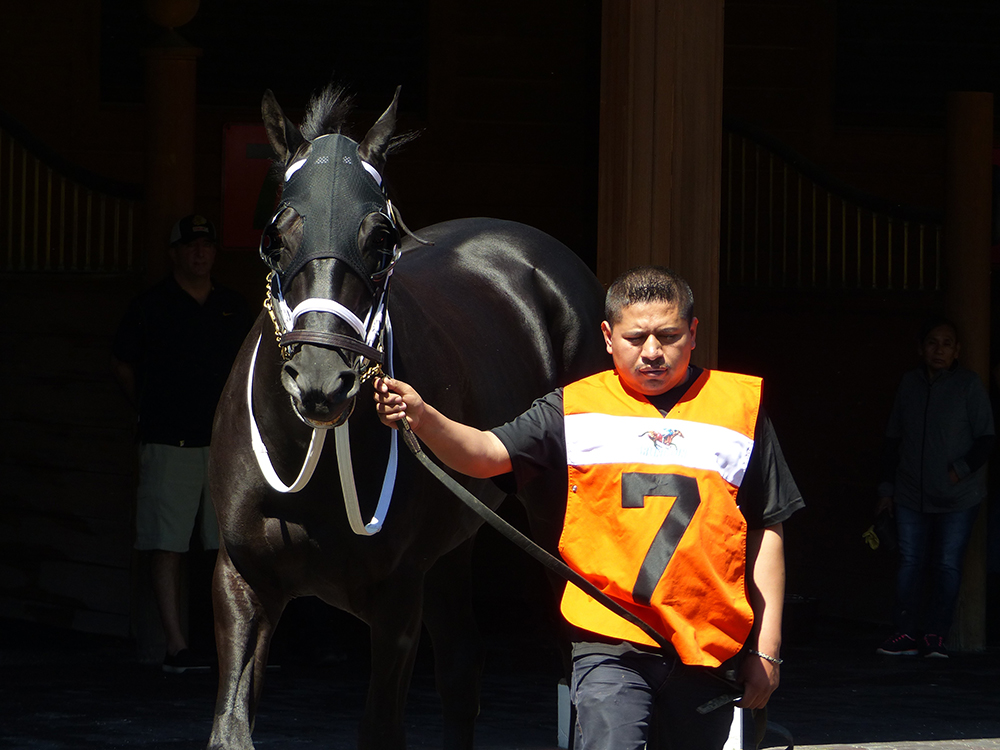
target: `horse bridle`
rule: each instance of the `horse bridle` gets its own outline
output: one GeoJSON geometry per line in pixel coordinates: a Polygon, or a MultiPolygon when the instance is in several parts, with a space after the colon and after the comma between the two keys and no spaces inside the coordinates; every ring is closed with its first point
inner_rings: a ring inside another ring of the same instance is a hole
{"type": "Polygon", "coordinates": [[[284,299],[276,270],[272,271],[267,278],[264,306],[272,322],[277,343],[283,360],[288,361],[292,354],[292,347],[296,344],[308,344],[349,351],[360,356],[351,364],[364,378],[375,366],[385,365],[384,348],[385,331],[388,321],[388,301],[389,281],[398,253],[397,249],[388,267],[379,273],[382,277],[366,321],[362,321],[353,311],[336,301],[323,298],[309,298],[290,308],[284,299]],[[331,332],[294,328],[299,317],[308,312],[321,312],[333,314],[348,324],[359,338],[331,332]],[[363,358],[372,364],[362,374],[360,364],[363,358]]]}
{"type": "Polygon", "coordinates": [[[382,178],[377,169],[362,158],[357,143],[339,134],[328,134],[314,138],[307,153],[292,159],[285,169],[281,203],[261,237],[260,256],[270,268],[265,301],[283,359],[288,360],[295,344],[307,344],[345,351],[358,356],[351,365],[361,373],[361,359],[378,366],[385,363],[381,346],[388,319],[387,306],[389,283],[395,263],[399,256],[399,226],[403,226],[385,192],[382,178]],[[371,294],[372,303],[365,321],[360,320],[356,313],[338,302],[327,298],[309,298],[290,308],[285,301],[283,287],[310,262],[320,258],[332,258],[345,264],[362,282],[371,294]],[[379,216],[391,233],[392,242],[373,250],[381,255],[376,264],[367,258],[358,240],[360,229],[369,216],[379,216]],[[355,336],[325,331],[294,329],[299,316],[312,312],[330,313],[349,325],[355,336]],[[301,240],[287,255],[278,224],[285,211],[293,211],[298,215],[301,240]]]}
{"type": "MultiPolygon", "coordinates": [[[[366,325],[352,311],[336,302],[324,299],[307,299],[290,311],[279,291],[276,295],[270,286],[275,274],[269,274],[264,305],[273,323],[278,344],[283,359],[290,359],[290,345],[299,342],[349,350],[361,356],[352,365],[360,373],[362,382],[382,370],[383,363],[392,372],[392,331],[387,308],[388,284],[393,266],[400,253],[396,247],[390,264],[380,271],[378,301],[373,300],[366,325]],[[329,312],[348,322],[364,340],[323,332],[289,330],[299,315],[309,311],[329,312]],[[362,374],[358,365],[362,357],[373,363],[362,374]],[[366,343],[370,337],[378,339],[378,349],[366,343]]],[[[398,452],[396,434],[392,436],[387,467],[375,514],[367,522],[361,517],[351,458],[348,420],[353,411],[353,403],[333,425],[341,486],[350,527],[356,535],[370,536],[380,531],[390,505],[395,478],[398,452]]],[[[273,489],[283,493],[298,492],[308,484],[322,452],[327,430],[310,424],[312,431],[305,459],[297,476],[290,485],[285,485],[273,468],[254,416],[253,403],[253,378],[260,341],[259,337],[249,366],[246,394],[250,423],[252,448],[264,478],[273,489]]]]}
{"type": "MultiPolygon", "coordinates": [[[[387,305],[390,279],[400,252],[398,227],[421,244],[430,244],[411,233],[385,194],[380,173],[360,157],[356,143],[340,135],[324,135],[313,140],[309,153],[286,166],[282,202],[261,237],[260,256],[270,268],[264,305],[270,317],[282,360],[289,361],[297,344],[309,344],[357,355],[350,364],[362,383],[385,367],[392,375],[392,328],[387,305]],[[332,258],[348,266],[371,293],[371,305],[363,322],[353,310],[330,298],[307,298],[291,309],[284,298],[283,286],[309,262],[322,258],[332,258]],[[356,336],[294,328],[299,317],[310,312],[330,313],[346,323],[356,336]],[[381,228],[394,241],[368,249],[382,256],[373,264],[357,240],[366,219],[378,215],[386,222],[381,228]],[[301,242],[287,253],[278,225],[286,209],[294,211],[300,219],[301,242]],[[344,203],[348,208],[333,209],[344,203]]],[[[396,434],[392,436],[386,472],[375,513],[367,523],[361,517],[352,467],[348,423],[357,399],[333,422],[319,426],[295,412],[312,431],[303,465],[291,485],[286,485],[274,470],[253,413],[253,378],[261,337],[257,339],[248,372],[246,393],[252,448],[264,477],[273,490],[284,493],[297,492],[308,484],[324,447],[326,433],[333,428],[345,508],[351,528],[356,534],[369,536],[380,531],[391,501],[398,452],[396,434]]]]}

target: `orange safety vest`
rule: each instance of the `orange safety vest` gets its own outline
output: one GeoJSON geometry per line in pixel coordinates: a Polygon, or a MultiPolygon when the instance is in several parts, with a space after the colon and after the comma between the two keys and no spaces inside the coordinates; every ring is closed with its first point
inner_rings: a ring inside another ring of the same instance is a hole
{"type": "MultiPolygon", "coordinates": [[[[749,462],[760,401],[760,378],[705,369],[665,419],[647,399],[625,388],[614,371],[605,371],[566,386],[563,393],[568,473],[568,501],[559,550],[567,564],[670,640],[684,664],[716,667],[739,652],[751,629],[754,616],[746,594],[746,523],[734,499],[749,462]]],[[[569,583],[560,604],[564,616],[572,624],[601,635],[656,646],[646,634],[569,583]]]]}

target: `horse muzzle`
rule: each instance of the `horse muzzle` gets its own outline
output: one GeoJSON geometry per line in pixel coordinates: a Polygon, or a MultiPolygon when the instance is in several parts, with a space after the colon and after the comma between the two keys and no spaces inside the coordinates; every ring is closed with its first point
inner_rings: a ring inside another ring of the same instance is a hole
{"type": "Polygon", "coordinates": [[[346,362],[341,354],[335,350],[311,345],[304,345],[282,365],[281,382],[289,396],[297,416],[308,426],[318,429],[328,429],[342,424],[350,415],[361,384],[361,378],[358,372],[346,362]]]}

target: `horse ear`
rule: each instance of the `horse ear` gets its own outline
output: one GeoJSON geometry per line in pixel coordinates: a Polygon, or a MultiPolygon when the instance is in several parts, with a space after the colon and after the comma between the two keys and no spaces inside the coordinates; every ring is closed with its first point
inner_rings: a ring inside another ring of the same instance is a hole
{"type": "Polygon", "coordinates": [[[386,110],[368,132],[358,148],[359,154],[363,160],[374,166],[379,173],[383,171],[385,164],[387,151],[396,126],[396,115],[398,99],[401,87],[397,86],[392,102],[386,110]]]}
{"type": "Polygon", "coordinates": [[[283,164],[287,164],[290,159],[305,141],[298,128],[285,116],[272,91],[268,89],[264,94],[262,102],[262,116],[269,141],[276,154],[283,164]]]}

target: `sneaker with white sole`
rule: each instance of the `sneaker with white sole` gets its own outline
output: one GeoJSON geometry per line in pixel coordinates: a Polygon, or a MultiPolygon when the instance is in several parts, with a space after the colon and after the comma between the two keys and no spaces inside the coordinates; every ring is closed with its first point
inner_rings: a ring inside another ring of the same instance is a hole
{"type": "Polygon", "coordinates": [[[934,634],[926,634],[923,638],[923,655],[927,658],[949,658],[948,652],[944,644],[944,637],[934,634]]]}
{"type": "Polygon", "coordinates": [[[899,633],[884,641],[876,650],[877,654],[893,656],[916,656],[919,652],[918,643],[916,639],[905,633],[899,633]]]}

